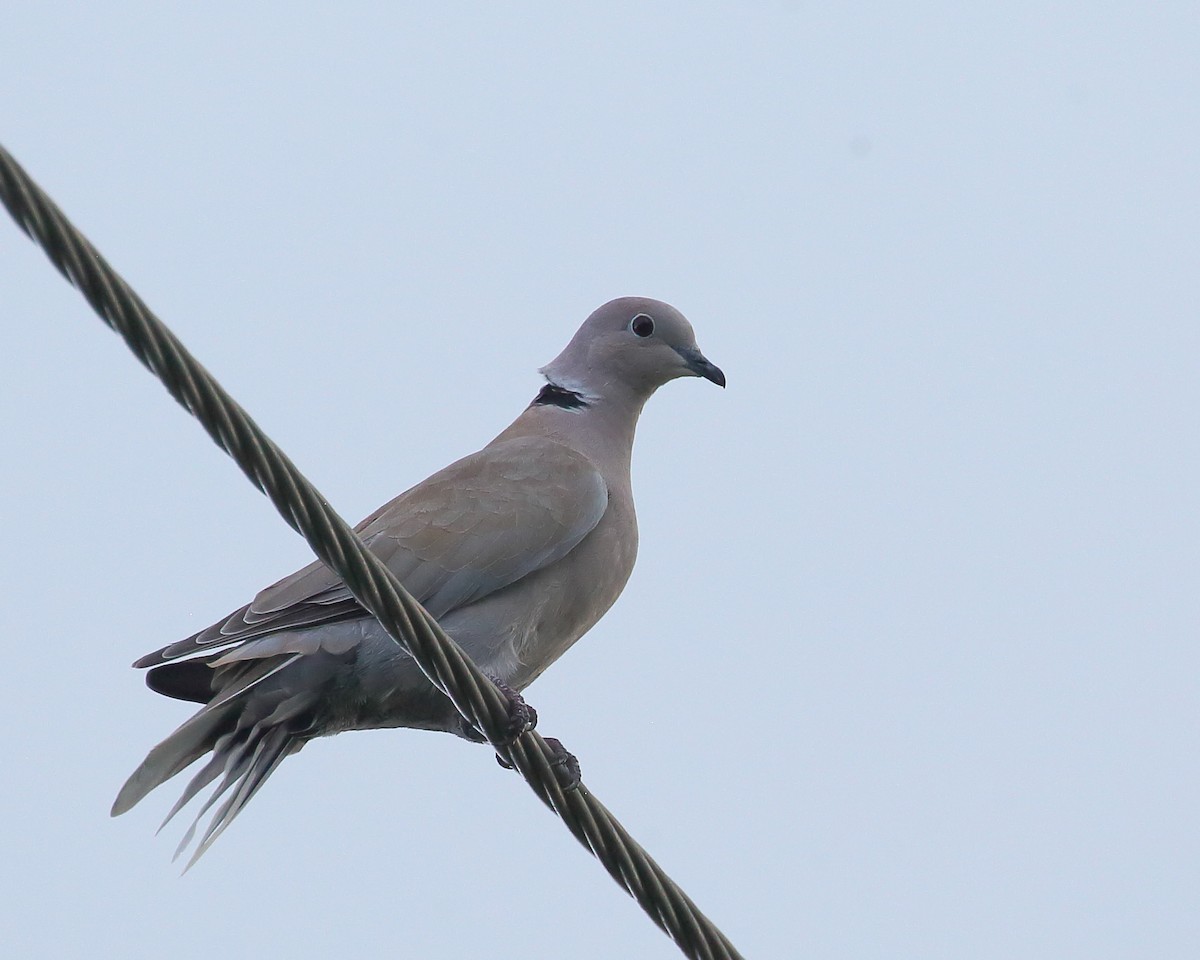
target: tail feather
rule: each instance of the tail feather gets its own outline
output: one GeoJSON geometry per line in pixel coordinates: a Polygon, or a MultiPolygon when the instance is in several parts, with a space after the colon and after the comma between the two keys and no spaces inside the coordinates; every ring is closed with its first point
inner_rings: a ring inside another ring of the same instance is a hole
{"type": "MultiPolygon", "coordinates": [[[[240,774],[238,787],[225,801],[213,816],[184,871],[191,868],[229,825],[288,754],[298,749],[302,742],[296,740],[282,727],[269,730],[259,741],[250,760],[246,762],[240,774]]],[[[213,801],[229,787],[224,784],[214,796],[213,801]]]]}
{"type": "Polygon", "coordinates": [[[321,684],[292,683],[286,669],[297,656],[220,667],[214,681],[214,699],[154,748],[121,789],[112,808],[113,816],[126,812],[150,792],[211,751],[211,758],[195,773],[163,821],[160,830],[209,785],[221,778],[210,796],[205,799],[174,854],[178,858],[194,841],[202,819],[220,800],[225,799],[208,822],[184,871],[188,870],[231,823],[286,756],[298,751],[315,732],[314,712],[322,696],[321,684]]]}
{"type": "Polygon", "coordinates": [[[209,704],[210,708],[218,707],[235,698],[243,696],[254,688],[280,673],[301,658],[300,653],[278,659],[251,663],[250,667],[233,668],[237,681],[227,681],[225,687],[209,704]]]}
{"type": "MultiPolygon", "coordinates": [[[[215,778],[217,773],[223,771],[224,775],[220,783],[200,807],[176,849],[171,859],[176,860],[191,843],[204,816],[230,788],[235,783],[246,773],[249,763],[245,757],[252,742],[248,738],[244,738],[234,745],[227,736],[226,742],[214,748],[214,754],[210,764],[216,768],[211,776],[206,777],[209,783],[215,778]]],[[[194,857],[185,868],[185,873],[194,861],[194,857]]]]}
{"type": "MultiPolygon", "coordinates": [[[[194,776],[160,825],[156,833],[161,831],[202,789],[210,784],[224,771],[229,761],[228,742],[232,736],[232,732],[219,737],[212,748],[213,753],[209,760],[194,776]]],[[[180,851],[176,851],[176,858],[180,851]]]]}
{"type": "Polygon", "coordinates": [[[111,810],[111,815],[115,817],[127,812],[152,790],[176,775],[212,748],[223,727],[229,723],[235,708],[226,705],[224,709],[203,708],[152,750],[121,788],[111,810]]]}

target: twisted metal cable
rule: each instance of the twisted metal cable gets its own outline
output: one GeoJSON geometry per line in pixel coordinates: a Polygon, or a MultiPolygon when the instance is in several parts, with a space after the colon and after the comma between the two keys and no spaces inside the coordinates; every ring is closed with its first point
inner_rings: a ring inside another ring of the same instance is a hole
{"type": "Polygon", "coordinates": [[[688,957],[702,960],[741,960],[737,950],[582,783],[564,788],[554,763],[561,755],[534,730],[506,743],[509,700],[440,627],[272,441],[204,369],[9,154],[0,145],[0,202],[109,326],[121,336],[137,358],[161,380],[173,397],[199,420],[216,444],[226,451],[292,527],[303,536],[318,557],[342,578],[358,601],[373,614],[466,719],[526,781],[538,797],[558,815],[573,834],[688,957]]]}

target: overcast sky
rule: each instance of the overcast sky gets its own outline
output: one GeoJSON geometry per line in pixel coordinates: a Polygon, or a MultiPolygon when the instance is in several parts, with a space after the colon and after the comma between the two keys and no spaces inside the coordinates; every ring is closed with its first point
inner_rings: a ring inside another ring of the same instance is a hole
{"type": "MultiPolygon", "coordinates": [[[[618,606],[528,692],[542,726],[578,754],[587,783],[749,958],[1193,958],[1200,955],[1200,603],[1200,388],[1200,15],[1195,4],[639,4],[596,11],[565,4],[16,4],[6,9],[0,47],[0,139],[350,521],[498,433],[537,391],[538,374],[596,305],[619,294],[654,295],[682,308],[730,386],[673,382],[646,407],[633,462],[642,536],[639,566],[618,606]]],[[[14,226],[0,224],[0,405],[5,664],[0,674],[0,931],[19,957],[674,957],[678,952],[514,776],[482,749],[443,735],[393,731],[321,739],[287,762],[190,874],[169,861],[182,826],[154,836],[176,783],[114,822],[107,811],[124,777],[190,710],[147,691],[131,660],[211,623],[308,559],[307,548],[14,226]]]]}

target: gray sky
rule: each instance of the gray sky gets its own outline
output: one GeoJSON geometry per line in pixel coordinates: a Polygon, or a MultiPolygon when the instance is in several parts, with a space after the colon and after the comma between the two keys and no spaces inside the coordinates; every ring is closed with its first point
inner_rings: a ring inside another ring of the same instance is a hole
{"type": "MultiPolygon", "coordinates": [[[[634,458],[643,545],[633,580],[613,612],[528,692],[543,729],[578,753],[587,782],[748,956],[848,958],[1192,958],[1200,954],[1197,358],[1200,354],[1200,20],[1194,4],[799,5],[632,5],[603,14],[555,4],[359,5],[106,4],[79,10],[23,2],[6,11],[0,50],[0,139],[351,521],[501,430],[536,391],[537,374],[594,306],[618,294],[659,296],[682,308],[731,384],[671,383],[646,409],[634,458]]],[[[153,831],[175,797],[174,783],[116,822],[106,812],[125,775],[189,710],[146,691],[132,659],[208,624],[308,559],[305,546],[12,225],[0,228],[2,512],[5,533],[0,820],[0,929],[22,957],[404,956],[673,957],[677,952],[520,783],[483,749],[432,733],[382,732],[319,740],[286,764],[188,877],[169,862],[180,830],[153,831]]]]}

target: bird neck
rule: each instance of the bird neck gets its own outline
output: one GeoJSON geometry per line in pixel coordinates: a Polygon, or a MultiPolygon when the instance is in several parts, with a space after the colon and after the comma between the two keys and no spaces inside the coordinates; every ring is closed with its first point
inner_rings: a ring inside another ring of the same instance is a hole
{"type": "Polygon", "coordinates": [[[549,381],[539,392],[532,402],[530,406],[553,406],[571,410],[577,410],[582,409],[590,405],[593,399],[583,393],[549,381]]]}
{"type": "Polygon", "coordinates": [[[602,469],[608,482],[627,482],[630,468],[630,456],[639,416],[645,400],[630,393],[606,389],[604,397],[592,395],[582,388],[575,388],[551,381],[545,385],[526,409],[496,440],[504,440],[522,436],[544,436],[555,440],[585,455],[602,469]]]}

